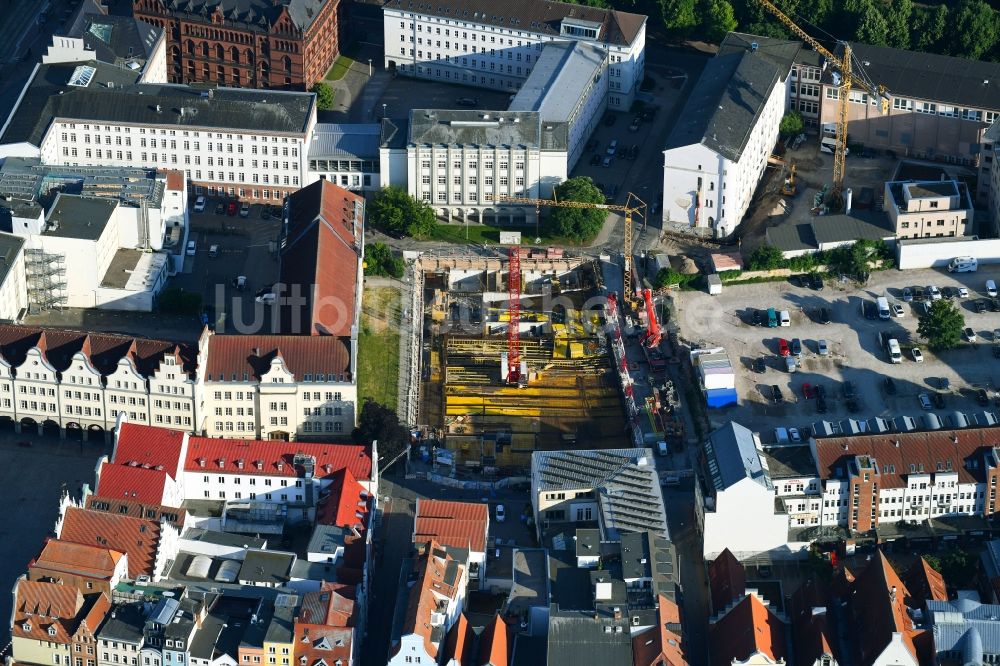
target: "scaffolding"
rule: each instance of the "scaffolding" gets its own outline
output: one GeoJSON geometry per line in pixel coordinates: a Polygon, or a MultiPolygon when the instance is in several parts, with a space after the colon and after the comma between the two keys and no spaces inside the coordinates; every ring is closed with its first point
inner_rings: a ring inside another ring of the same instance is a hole
{"type": "Polygon", "coordinates": [[[61,254],[46,253],[41,248],[27,248],[25,252],[25,268],[29,306],[34,310],[46,310],[65,307],[67,303],[65,257],[61,254]]]}

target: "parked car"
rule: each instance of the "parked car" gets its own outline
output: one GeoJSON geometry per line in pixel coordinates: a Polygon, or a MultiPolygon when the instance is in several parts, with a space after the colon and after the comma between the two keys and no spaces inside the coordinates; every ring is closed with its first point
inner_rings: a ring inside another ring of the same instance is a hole
{"type": "Polygon", "coordinates": [[[634,132],[638,131],[641,121],[640,117],[636,116],[632,121],[629,127],[629,131],[634,132]]]}
{"type": "Polygon", "coordinates": [[[798,366],[797,365],[796,358],[792,356],[788,356],[785,358],[786,372],[792,373],[796,371],[798,366]]]}
{"type": "Polygon", "coordinates": [[[990,311],[995,312],[1000,312],[1000,299],[996,298],[990,298],[988,302],[990,311]]]}
{"type": "Polygon", "coordinates": [[[799,338],[793,338],[791,341],[790,346],[792,354],[797,357],[802,355],[802,346],[801,342],[799,338]]]}
{"type": "Polygon", "coordinates": [[[497,504],[495,508],[495,517],[497,522],[501,523],[505,521],[505,506],[502,504],[497,504]]]}
{"type": "Polygon", "coordinates": [[[842,388],[843,394],[845,398],[852,398],[856,396],[856,387],[852,381],[848,380],[843,383],[842,388]]]}
{"type": "Polygon", "coordinates": [[[932,301],[940,300],[942,297],[941,293],[938,287],[934,286],[928,286],[927,291],[929,296],[932,301]]]}
{"type": "Polygon", "coordinates": [[[829,350],[828,343],[826,339],[819,339],[817,343],[817,351],[819,355],[824,356],[829,355],[829,350]]]}
{"type": "Polygon", "coordinates": [[[752,316],[752,324],[755,326],[765,326],[767,318],[766,312],[759,309],[754,309],[752,316]]]}
{"type": "Polygon", "coordinates": [[[228,204],[227,211],[226,211],[228,216],[235,216],[238,211],[238,207],[237,202],[233,201],[228,204]]]}
{"type": "Polygon", "coordinates": [[[613,156],[617,153],[618,147],[618,143],[619,143],[617,139],[613,139],[609,144],[606,152],[608,156],[613,156]]]}
{"type": "Polygon", "coordinates": [[[904,302],[913,302],[913,292],[908,286],[902,290],[902,298],[904,302]]]}
{"type": "Polygon", "coordinates": [[[977,299],[974,303],[975,311],[980,314],[985,313],[988,308],[988,302],[984,299],[977,299]]]}
{"type": "Polygon", "coordinates": [[[195,199],[194,209],[193,207],[194,212],[204,212],[206,205],[206,200],[205,196],[200,195],[195,199]]]}
{"type": "Polygon", "coordinates": [[[819,313],[819,320],[821,324],[829,324],[831,320],[830,311],[827,307],[821,307],[819,313]]]}
{"type": "Polygon", "coordinates": [[[766,365],[764,357],[760,356],[761,357],[757,357],[753,363],[753,372],[760,374],[766,372],[766,365]]]}
{"type": "Polygon", "coordinates": [[[779,312],[780,326],[787,327],[791,325],[790,316],[789,312],[786,310],[782,310],[779,312]]]}
{"type": "Polygon", "coordinates": [[[188,256],[195,256],[196,252],[196,244],[194,240],[189,240],[186,246],[186,250],[185,254],[188,256]]]}
{"type": "Polygon", "coordinates": [[[963,338],[968,342],[972,343],[976,342],[977,338],[976,334],[971,327],[966,327],[963,332],[963,338]]]}
{"type": "Polygon", "coordinates": [[[634,144],[629,148],[628,157],[629,160],[634,160],[638,157],[639,148],[638,144],[634,144]]]}
{"type": "Polygon", "coordinates": [[[923,288],[918,286],[914,288],[914,300],[918,302],[923,301],[926,296],[923,288]]]}
{"type": "Polygon", "coordinates": [[[958,297],[961,298],[966,298],[969,296],[969,292],[967,288],[963,287],[959,287],[957,290],[958,297]]]}
{"type": "Polygon", "coordinates": [[[931,394],[931,398],[934,404],[937,409],[943,409],[945,406],[945,397],[943,393],[935,391],[931,394]]]}
{"type": "Polygon", "coordinates": [[[810,383],[804,383],[802,386],[802,392],[804,400],[808,400],[814,397],[815,393],[814,389],[810,383]]]}
{"type": "Polygon", "coordinates": [[[796,428],[793,427],[788,429],[789,440],[793,443],[801,443],[802,439],[800,431],[796,428]]]}
{"type": "Polygon", "coordinates": [[[783,402],[783,396],[780,387],[777,385],[771,385],[771,394],[772,400],[775,404],[779,404],[783,402]]]}
{"type": "Polygon", "coordinates": [[[220,248],[218,244],[214,244],[210,246],[208,256],[211,258],[217,258],[220,253],[220,248]]]}
{"type": "Polygon", "coordinates": [[[991,279],[986,281],[985,285],[986,289],[986,292],[989,297],[994,298],[998,296],[998,293],[995,281],[991,279]]]}
{"type": "Polygon", "coordinates": [[[905,312],[903,306],[899,303],[894,302],[891,305],[892,312],[895,317],[900,317],[904,316],[905,312]]]}
{"type": "Polygon", "coordinates": [[[818,291],[823,289],[824,285],[822,277],[817,273],[811,273],[809,280],[809,286],[813,289],[818,291]]]}
{"type": "Polygon", "coordinates": [[[930,398],[928,394],[924,393],[920,393],[918,397],[921,407],[925,410],[929,410],[933,408],[933,405],[930,398]]]}
{"type": "Polygon", "coordinates": [[[918,346],[911,349],[911,356],[915,362],[922,363],[924,359],[921,351],[918,346]]]}
{"type": "Polygon", "coordinates": [[[601,166],[605,168],[609,168],[613,165],[614,161],[614,156],[605,156],[602,161],[601,166]]]}
{"type": "Polygon", "coordinates": [[[986,390],[981,388],[976,391],[976,396],[978,403],[982,406],[988,406],[990,402],[988,394],[986,390]]]}
{"type": "Polygon", "coordinates": [[[220,201],[215,208],[215,214],[217,215],[221,215],[225,214],[226,205],[220,201]]]}
{"type": "Polygon", "coordinates": [[[778,347],[779,355],[783,357],[789,357],[791,352],[788,341],[783,338],[778,338],[778,347]]]}
{"type": "Polygon", "coordinates": [[[827,409],[826,396],[826,391],[824,385],[816,385],[814,391],[815,391],[817,411],[820,413],[826,413],[827,409]]]}
{"type": "Polygon", "coordinates": [[[275,303],[276,297],[273,292],[267,292],[257,296],[255,299],[256,302],[267,305],[275,303]]]}

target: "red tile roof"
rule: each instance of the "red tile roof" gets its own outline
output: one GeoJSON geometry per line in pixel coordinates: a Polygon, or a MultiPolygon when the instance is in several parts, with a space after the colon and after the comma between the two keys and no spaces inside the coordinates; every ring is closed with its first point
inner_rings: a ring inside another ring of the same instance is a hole
{"type": "Polygon", "coordinates": [[[414,521],[414,543],[422,544],[432,539],[445,546],[467,549],[476,552],[485,552],[488,526],[488,504],[481,503],[418,499],[414,521]]]}
{"type": "Polygon", "coordinates": [[[333,666],[337,662],[347,663],[351,661],[352,648],[354,637],[354,627],[335,627],[319,625],[305,625],[295,624],[294,655],[297,663],[307,666],[322,666],[321,662],[327,666],[333,666]]]}
{"type": "MultiPolygon", "coordinates": [[[[426,653],[436,660],[440,647],[431,640],[431,615],[437,607],[439,596],[455,601],[459,592],[457,584],[464,574],[460,571],[456,577],[454,585],[444,581],[448,563],[453,561],[452,557],[444,551],[438,543],[431,541],[425,544],[423,551],[414,563],[415,582],[409,591],[409,596],[402,625],[402,635],[417,635],[422,637],[426,653]]],[[[392,647],[390,656],[395,655],[402,644],[398,643],[392,647]]],[[[464,565],[458,564],[459,569],[464,571],[464,565]]]]}
{"type": "Polygon", "coordinates": [[[772,661],[786,658],[785,623],[777,616],[754,594],[747,594],[745,598],[712,625],[709,630],[710,652],[710,661],[713,666],[730,666],[734,660],[745,661],[752,655],[759,653],[765,655],[772,661]]]}
{"type": "Polygon", "coordinates": [[[316,337],[289,335],[225,335],[211,334],[208,340],[206,375],[207,381],[243,381],[244,374],[256,381],[270,370],[272,360],[280,357],[288,371],[292,373],[297,381],[302,381],[305,374],[344,377],[345,381],[350,378],[350,363],[349,340],[327,336],[316,337]]]}
{"type": "Polygon", "coordinates": [[[349,337],[354,323],[359,273],[358,261],[361,253],[361,236],[364,219],[364,199],[323,179],[289,196],[289,227],[281,253],[280,281],[292,296],[305,296],[305,309],[288,305],[279,305],[281,312],[281,332],[296,335],[321,335],[349,337]]]}
{"type": "Polygon", "coordinates": [[[681,627],[680,614],[677,604],[663,595],[658,595],[658,625],[632,637],[633,658],[633,666],[686,666],[680,631],[681,627]]]}
{"type": "Polygon", "coordinates": [[[362,496],[368,496],[363,486],[357,481],[349,468],[345,467],[333,473],[331,482],[329,487],[323,491],[317,503],[316,516],[316,524],[333,525],[343,527],[350,527],[359,523],[366,527],[369,508],[369,502],[362,496]],[[359,519],[358,513],[362,514],[359,519]]]}
{"type": "Polygon", "coordinates": [[[110,463],[104,463],[101,467],[96,495],[100,497],[129,499],[148,504],[163,504],[166,498],[164,496],[168,477],[165,471],[153,469],[148,469],[138,466],[115,465],[110,463]]]}
{"type": "Polygon", "coordinates": [[[479,666],[507,666],[509,663],[511,646],[510,641],[510,628],[498,613],[485,628],[480,638],[479,666]]]}
{"type": "Polygon", "coordinates": [[[185,432],[125,422],[117,430],[112,462],[123,466],[137,461],[140,465],[162,469],[174,479],[178,479],[178,474],[181,468],[185,432]]]}
{"type": "Polygon", "coordinates": [[[188,472],[210,471],[216,473],[227,473],[264,476],[297,476],[302,472],[293,465],[294,456],[298,453],[304,453],[315,457],[316,463],[314,473],[316,478],[332,478],[335,472],[343,468],[348,468],[356,479],[371,479],[372,463],[369,448],[363,445],[336,443],[289,442],[277,440],[249,440],[195,437],[191,436],[189,442],[184,468],[188,472]],[[241,460],[244,467],[239,466],[241,460]]]}
{"type": "Polygon", "coordinates": [[[817,581],[810,579],[800,586],[791,599],[790,606],[793,646],[795,657],[795,663],[806,664],[813,664],[818,662],[822,656],[828,655],[839,661],[839,652],[835,618],[828,605],[829,596],[817,581]]]}
{"type": "Polygon", "coordinates": [[[333,582],[323,581],[318,591],[304,593],[299,615],[295,622],[305,624],[347,627],[354,626],[357,619],[355,602],[357,593],[357,586],[333,582]]]}
{"type": "Polygon", "coordinates": [[[181,191],[185,188],[185,181],[184,174],[182,171],[174,170],[165,170],[161,173],[164,173],[166,177],[166,189],[170,190],[181,191]]]}
{"type": "Polygon", "coordinates": [[[910,596],[904,584],[880,550],[876,559],[856,578],[850,605],[850,625],[847,630],[855,637],[854,645],[856,666],[870,666],[891,641],[894,633],[901,633],[905,645],[916,660],[917,654],[914,638],[919,633],[908,614],[905,599],[910,596]]]}
{"type": "Polygon", "coordinates": [[[56,539],[48,539],[41,552],[29,565],[29,569],[43,569],[49,572],[59,572],[102,580],[109,580],[113,575],[118,564],[125,555],[121,552],[102,547],[82,544],[56,539]]]}
{"type": "Polygon", "coordinates": [[[157,521],[166,521],[180,530],[184,527],[186,515],[186,509],[155,504],[149,504],[122,498],[108,498],[91,495],[86,498],[85,508],[110,513],[157,521]]]}
{"type": "Polygon", "coordinates": [[[449,631],[444,646],[443,664],[447,665],[454,660],[460,666],[474,663],[473,648],[475,633],[464,612],[459,614],[449,631]]]}
{"type": "Polygon", "coordinates": [[[194,373],[197,363],[197,351],[194,347],[171,342],[107,334],[0,324],[0,354],[7,362],[16,367],[23,363],[28,350],[37,347],[42,351],[47,362],[61,372],[68,368],[74,354],[82,351],[96,371],[104,375],[114,372],[122,358],[129,359],[139,372],[145,376],[153,375],[165,355],[171,354],[186,372],[194,373]]]}
{"type": "Polygon", "coordinates": [[[905,583],[908,591],[913,597],[904,600],[908,606],[922,608],[928,600],[948,601],[948,597],[946,585],[942,574],[932,568],[922,556],[918,561],[911,566],[908,570],[905,583]]]}
{"type": "Polygon", "coordinates": [[[742,565],[728,548],[722,551],[708,566],[708,574],[712,605],[712,611],[716,613],[721,612],[731,601],[743,597],[746,592],[746,582],[745,571],[742,565]]]}
{"type": "Polygon", "coordinates": [[[842,470],[858,456],[874,457],[879,469],[878,481],[881,488],[900,488],[905,486],[906,475],[913,473],[931,473],[954,470],[962,484],[983,481],[983,470],[988,467],[982,456],[1000,444],[1000,427],[964,429],[822,438],[815,440],[819,474],[822,479],[847,478],[842,470]],[[975,467],[966,463],[976,459],[975,467]]]}
{"type": "Polygon", "coordinates": [[[128,570],[131,578],[141,575],[152,575],[159,538],[160,528],[156,522],[73,507],[68,507],[65,512],[61,530],[58,536],[62,540],[91,545],[97,545],[124,552],[128,557],[128,570]]]}
{"type": "Polygon", "coordinates": [[[18,637],[64,644],[69,644],[77,623],[77,616],[83,605],[85,599],[76,587],[40,581],[30,581],[23,579],[18,581],[15,593],[12,633],[14,637],[18,637]]]}

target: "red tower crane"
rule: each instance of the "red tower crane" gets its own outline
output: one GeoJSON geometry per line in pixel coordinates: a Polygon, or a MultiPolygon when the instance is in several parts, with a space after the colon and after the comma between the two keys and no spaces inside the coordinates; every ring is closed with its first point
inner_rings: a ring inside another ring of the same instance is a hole
{"type": "Polygon", "coordinates": [[[508,295],[509,299],[508,352],[507,378],[505,378],[508,384],[517,384],[521,378],[520,365],[519,325],[521,302],[520,304],[521,290],[520,246],[512,246],[509,251],[508,295]]]}
{"type": "Polygon", "coordinates": [[[648,327],[641,339],[641,343],[648,348],[654,348],[658,346],[661,340],[662,333],[661,328],[657,319],[651,291],[650,289],[643,289],[642,294],[647,315],[648,327]]]}

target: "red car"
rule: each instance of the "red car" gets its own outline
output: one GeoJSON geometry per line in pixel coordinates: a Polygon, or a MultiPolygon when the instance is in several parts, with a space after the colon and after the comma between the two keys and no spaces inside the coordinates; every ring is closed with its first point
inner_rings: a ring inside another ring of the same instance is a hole
{"type": "Polygon", "coordinates": [[[236,202],[229,202],[227,209],[227,214],[230,216],[235,216],[238,211],[238,207],[236,202]]]}
{"type": "Polygon", "coordinates": [[[785,357],[790,356],[790,350],[788,341],[782,338],[778,339],[779,352],[780,356],[785,357]]]}
{"type": "Polygon", "coordinates": [[[808,400],[816,396],[815,390],[810,383],[805,383],[802,387],[802,391],[804,399],[808,400]]]}

